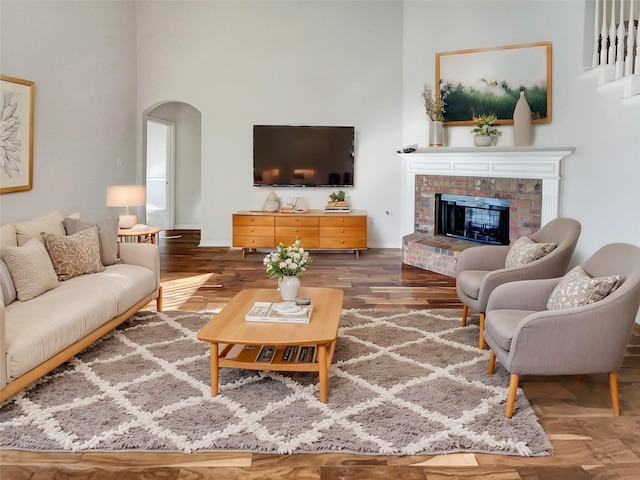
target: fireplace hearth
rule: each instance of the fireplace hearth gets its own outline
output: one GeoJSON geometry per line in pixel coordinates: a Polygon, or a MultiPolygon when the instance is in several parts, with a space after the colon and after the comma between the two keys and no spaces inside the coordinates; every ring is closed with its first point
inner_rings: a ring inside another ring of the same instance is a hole
{"type": "Polygon", "coordinates": [[[436,215],[435,234],[464,239],[486,244],[509,245],[509,207],[510,203],[508,199],[480,197],[476,196],[448,194],[436,194],[436,215]]]}

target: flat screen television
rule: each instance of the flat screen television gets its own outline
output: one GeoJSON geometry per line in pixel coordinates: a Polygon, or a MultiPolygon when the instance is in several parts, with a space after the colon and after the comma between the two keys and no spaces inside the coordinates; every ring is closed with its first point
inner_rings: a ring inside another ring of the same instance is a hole
{"type": "Polygon", "coordinates": [[[254,187],[352,187],[354,183],[354,142],[355,128],[348,126],[293,126],[271,125],[253,125],[253,169],[254,187]]]}

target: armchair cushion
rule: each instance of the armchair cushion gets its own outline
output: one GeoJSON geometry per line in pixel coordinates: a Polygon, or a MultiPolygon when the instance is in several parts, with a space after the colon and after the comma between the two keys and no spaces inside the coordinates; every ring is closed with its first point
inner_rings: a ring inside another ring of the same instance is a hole
{"type": "Polygon", "coordinates": [[[509,251],[505,260],[505,268],[516,268],[532,262],[541,258],[551,252],[557,246],[553,243],[536,243],[527,236],[523,236],[514,242],[509,251]]]}
{"type": "Polygon", "coordinates": [[[503,310],[496,310],[491,312],[490,321],[485,322],[485,329],[487,334],[494,339],[500,348],[507,351],[511,349],[511,342],[516,328],[523,318],[536,312],[531,310],[507,309],[503,310]]]}
{"type": "Polygon", "coordinates": [[[467,270],[460,272],[456,280],[459,288],[468,296],[473,299],[477,299],[479,295],[479,292],[482,281],[489,272],[485,270],[467,270]]]}
{"type": "Polygon", "coordinates": [[[562,278],[552,292],[547,303],[547,309],[552,310],[557,310],[578,307],[594,303],[604,298],[615,290],[619,284],[620,279],[620,275],[614,275],[603,277],[593,278],[586,274],[580,266],[576,266],[562,278]]]}

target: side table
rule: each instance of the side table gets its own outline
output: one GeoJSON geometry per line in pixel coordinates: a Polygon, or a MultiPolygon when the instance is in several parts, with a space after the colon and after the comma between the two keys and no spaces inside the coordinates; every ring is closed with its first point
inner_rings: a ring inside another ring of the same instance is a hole
{"type": "Polygon", "coordinates": [[[148,243],[157,244],[157,236],[160,231],[160,227],[149,227],[146,229],[118,229],[118,238],[122,241],[129,241],[127,240],[136,241],[142,243],[148,243]]]}

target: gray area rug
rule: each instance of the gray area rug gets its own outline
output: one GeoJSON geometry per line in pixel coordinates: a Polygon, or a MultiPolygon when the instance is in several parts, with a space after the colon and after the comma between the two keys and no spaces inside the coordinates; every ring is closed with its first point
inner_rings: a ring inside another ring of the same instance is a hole
{"type": "Polygon", "coordinates": [[[519,390],[513,419],[503,417],[508,385],[508,374],[498,363],[496,375],[487,376],[488,352],[477,350],[478,325],[460,326],[460,311],[438,310],[395,313],[345,309],[342,316],[339,337],[330,374],[328,404],[320,403],[316,374],[306,373],[285,373],[222,369],[220,376],[221,394],[214,398],[210,396],[209,344],[197,340],[196,333],[213,314],[173,311],[160,313],[141,311],[116,330],[34,385],[0,406],[0,448],[52,451],[111,451],[134,450],[175,451],[240,451],[270,453],[305,453],[342,452],[395,455],[477,452],[528,456],[549,455],[553,450],[525,395],[519,390]]]}

